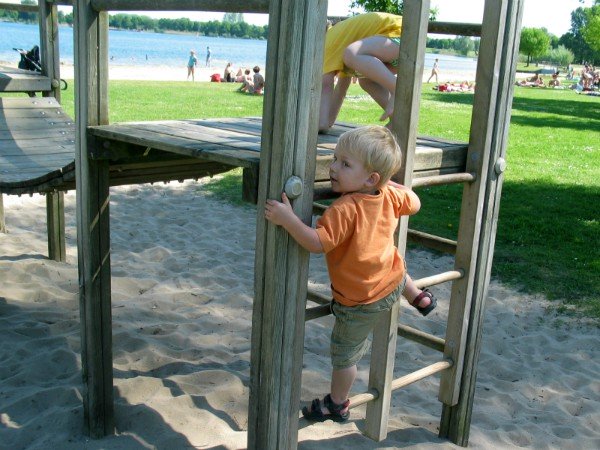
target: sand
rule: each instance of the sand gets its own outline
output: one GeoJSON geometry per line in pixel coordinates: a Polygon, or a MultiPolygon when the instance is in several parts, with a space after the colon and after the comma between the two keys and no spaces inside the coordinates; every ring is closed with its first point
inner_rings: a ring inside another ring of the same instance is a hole
{"type": "MultiPolygon", "coordinates": [[[[244,449],[246,444],[255,226],[256,209],[251,205],[234,206],[210,195],[202,182],[126,186],[111,189],[111,244],[114,381],[116,435],[96,441],[84,437],[76,260],[75,193],[65,195],[67,263],[47,260],[44,196],[4,196],[8,234],[0,234],[0,398],[0,449],[176,449],[193,448],[244,449]]],[[[523,295],[493,279],[489,292],[470,440],[470,448],[600,449],[600,350],[599,329],[571,317],[560,317],[548,310],[549,303],[541,297],[523,295]]],[[[459,448],[437,437],[441,405],[437,400],[439,377],[432,377],[393,394],[388,438],[377,444],[362,435],[365,407],[356,408],[348,424],[300,424],[299,449],[459,448]]],[[[307,323],[301,396],[305,402],[328,391],[330,367],[328,342],[332,319],[328,317],[307,323]]],[[[448,286],[433,287],[441,305],[427,318],[420,317],[403,300],[401,322],[443,337],[449,297],[448,286]]],[[[435,361],[439,354],[400,338],[397,345],[396,370],[397,377],[435,361]]],[[[417,278],[451,268],[453,258],[419,250],[408,251],[409,271],[417,278]]],[[[322,256],[311,257],[310,285],[327,293],[328,281],[322,256]]],[[[354,394],[366,390],[369,357],[361,362],[354,394]]]]}
{"type": "MultiPolygon", "coordinates": [[[[181,67],[161,66],[148,67],[140,66],[132,66],[110,65],[109,72],[110,79],[115,80],[148,80],[171,81],[187,81],[187,69],[183,64],[181,67]]],[[[475,80],[475,71],[441,71],[439,75],[439,83],[450,82],[459,82],[466,81],[471,82],[475,80]]],[[[217,73],[223,76],[224,67],[213,67],[211,68],[199,67],[195,69],[195,82],[210,82],[210,78],[212,74],[217,73]]],[[[61,67],[61,77],[67,79],[74,79],[73,65],[62,64],[61,67]]],[[[425,70],[423,74],[423,81],[426,82],[430,75],[430,70],[425,70]]],[[[269,76],[262,67],[262,72],[265,76],[269,76]]]]}
{"type": "MultiPolygon", "coordinates": [[[[111,189],[111,245],[114,382],[116,435],[93,441],[83,435],[83,418],[79,323],[77,259],[74,192],[65,195],[67,263],[47,260],[44,196],[4,197],[8,234],[0,234],[0,434],[0,449],[173,449],[196,448],[240,449],[246,446],[255,227],[255,207],[235,206],[211,196],[204,187],[206,181],[128,186],[111,189]]],[[[470,448],[600,449],[600,329],[575,318],[557,316],[544,297],[524,295],[493,279],[489,292],[470,439],[470,448]]],[[[365,407],[353,409],[350,423],[299,424],[299,449],[459,448],[437,437],[441,406],[437,399],[439,377],[432,377],[393,394],[388,438],[377,444],[362,435],[365,407]]],[[[332,317],[307,323],[301,398],[304,402],[328,392],[330,370],[329,341],[332,317]]],[[[432,288],[441,301],[437,310],[424,319],[403,302],[401,322],[443,337],[448,307],[449,289],[446,285],[432,288]]],[[[399,338],[395,374],[400,376],[438,360],[439,354],[399,338]]],[[[410,272],[416,279],[452,268],[453,258],[419,250],[410,250],[407,255],[410,272]]],[[[185,80],[185,68],[144,71],[138,68],[111,68],[111,78],[185,80]]],[[[310,286],[327,293],[328,280],[322,256],[311,257],[310,286]]],[[[353,393],[365,391],[368,379],[368,356],[361,364],[353,393]]]]}

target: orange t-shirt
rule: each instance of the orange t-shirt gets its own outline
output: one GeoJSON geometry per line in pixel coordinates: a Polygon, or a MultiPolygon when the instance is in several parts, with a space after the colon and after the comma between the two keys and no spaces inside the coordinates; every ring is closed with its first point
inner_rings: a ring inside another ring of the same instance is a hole
{"type": "Polygon", "coordinates": [[[324,250],[334,299],[343,305],[350,306],[372,303],[390,294],[404,278],[406,271],[405,264],[394,243],[394,233],[400,216],[416,213],[414,192],[385,186],[375,195],[358,193],[346,194],[335,201],[317,221],[316,230],[324,250]]]}

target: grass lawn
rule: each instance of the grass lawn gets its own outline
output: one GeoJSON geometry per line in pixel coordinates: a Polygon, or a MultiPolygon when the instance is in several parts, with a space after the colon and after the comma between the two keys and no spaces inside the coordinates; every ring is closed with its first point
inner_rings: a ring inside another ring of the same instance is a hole
{"type": "MultiPolygon", "coordinates": [[[[497,235],[493,274],[503,282],[528,293],[540,293],[557,302],[556,307],[565,313],[577,312],[600,319],[600,98],[579,95],[570,90],[539,89],[516,87],[509,136],[507,155],[508,167],[505,173],[497,235]]],[[[109,94],[111,122],[137,120],[254,116],[261,115],[262,98],[235,92],[237,85],[208,83],[111,81],[109,94]]],[[[473,94],[441,93],[431,89],[432,85],[424,85],[421,105],[419,133],[457,140],[468,141],[473,94]]],[[[422,211],[411,220],[410,227],[451,238],[456,238],[462,189],[459,185],[418,189],[423,205],[422,211]]],[[[361,124],[378,123],[379,109],[359,87],[352,86],[338,120],[361,124]]],[[[237,171],[217,183],[213,189],[240,194],[241,172],[237,171]]],[[[68,90],[62,93],[65,107],[72,115],[73,85],[70,81],[68,90]]]]}

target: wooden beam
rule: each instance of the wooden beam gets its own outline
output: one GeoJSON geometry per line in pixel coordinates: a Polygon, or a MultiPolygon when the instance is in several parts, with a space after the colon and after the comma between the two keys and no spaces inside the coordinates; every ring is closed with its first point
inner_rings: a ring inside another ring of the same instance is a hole
{"type": "Polygon", "coordinates": [[[400,336],[426,346],[437,351],[442,352],[444,351],[445,341],[444,339],[424,332],[414,328],[406,325],[400,324],[398,326],[398,336],[400,336]]]}
{"type": "Polygon", "coordinates": [[[7,231],[5,221],[5,215],[3,201],[3,195],[4,194],[0,193],[0,233],[7,233],[7,231]]]}
{"type": "Polygon", "coordinates": [[[47,223],[48,245],[48,254],[50,259],[61,262],[66,262],[66,256],[65,227],[64,204],[64,192],[60,191],[58,192],[50,192],[46,194],[47,223]]]}
{"type": "Polygon", "coordinates": [[[80,315],[81,324],[84,419],[85,430],[93,439],[114,433],[114,411],[113,396],[111,302],[108,163],[104,161],[94,161],[89,158],[90,151],[86,126],[106,124],[108,117],[108,60],[107,56],[108,38],[108,13],[97,13],[92,9],[90,0],[75,0],[74,7],[76,114],[76,139],[75,162],[77,198],[77,227],[80,315]]]}
{"type": "MultiPolygon", "coordinates": [[[[464,361],[461,369],[458,402],[452,405],[445,402],[440,425],[440,436],[449,438],[458,445],[467,447],[468,443],[481,342],[485,305],[490,277],[503,176],[504,159],[506,152],[519,43],[524,0],[506,0],[503,6],[507,10],[503,15],[495,1],[487,0],[485,8],[482,42],[490,40],[486,45],[481,47],[481,52],[500,53],[493,70],[498,75],[497,90],[491,95],[499,100],[494,104],[490,105],[488,123],[480,123],[476,125],[490,128],[489,148],[489,159],[482,169],[483,173],[488,175],[479,202],[484,205],[478,221],[477,231],[479,244],[476,249],[476,258],[473,272],[472,297],[468,315],[469,319],[467,324],[464,361]],[[500,27],[494,24],[500,21],[500,27]]],[[[474,99],[474,112],[478,106],[482,106],[478,100],[474,99]]],[[[453,378],[441,378],[445,384],[453,378]]]]}
{"type": "Polygon", "coordinates": [[[21,12],[25,12],[36,13],[38,12],[38,5],[34,4],[9,3],[7,2],[0,2],[0,9],[7,10],[13,10],[21,12]]]}
{"type": "MultiPolygon", "coordinates": [[[[417,137],[417,131],[426,39],[426,34],[430,5],[429,0],[405,2],[403,26],[399,52],[399,65],[395,96],[394,114],[391,121],[393,130],[403,153],[402,170],[394,179],[407,186],[411,186],[417,137]]],[[[369,390],[374,389],[379,393],[379,397],[367,405],[365,428],[365,434],[376,441],[380,441],[386,438],[392,389],[391,382],[393,375],[395,356],[399,305],[397,301],[385,322],[374,328],[369,380],[369,390]]],[[[398,250],[403,256],[406,246],[406,232],[408,228],[408,216],[400,219],[398,230],[398,250]]]]}
{"type": "Polygon", "coordinates": [[[93,8],[97,11],[203,11],[226,12],[257,13],[269,13],[269,0],[246,0],[242,1],[220,0],[92,0],[93,8]]]}
{"type": "Polygon", "coordinates": [[[457,245],[456,241],[434,235],[417,230],[409,229],[407,232],[407,239],[416,244],[445,253],[451,254],[455,254],[457,245]]]}
{"type": "Polygon", "coordinates": [[[444,22],[430,21],[428,24],[428,32],[434,34],[460,35],[461,36],[481,36],[481,24],[466,23],[444,22]]]}
{"type": "Polygon", "coordinates": [[[297,445],[298,423],[304,332],[304,320],[308,274],[308,255],[282,228],[266,222],[264,216],[264,204],[267,198],[280,198],[285,181],[294,174],[303,180],[305,191],[293,203],[294,210],[306,224],[311,224],[312,188],[314,180],[317,139],[317,125],[325,28],[326,0],[278,0],[270,2],[269,17],[269,35],[267,47],[267,68],[269,75],[266,81],[262,124],[259,187],[257,218],[253,320],[252,326],[248,448],[254,450],[296,449],[297,445]]]}
{"type": "Polygon", "coordinates": [[[40,46],[40,56],[42,68],[42,73],[50,79],[50,83],[51,91],[44,92],[43,95],[47,97],[53,97],[60,103],[61,98],[60,81],[59,33],[58,22],[58,10],[56,5],[44,0],[38,0],[39,6],[40,46]]]}

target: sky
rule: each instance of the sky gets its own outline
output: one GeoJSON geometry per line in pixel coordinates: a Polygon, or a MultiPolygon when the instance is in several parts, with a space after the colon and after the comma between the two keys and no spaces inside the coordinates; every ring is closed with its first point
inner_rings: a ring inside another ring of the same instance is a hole
{"type": "MultiPolygon", "coordinates": [[[[576,0],[525,0],[522,27],[544,28],[559,37],[570,30],[571,12],[581,6],[586,7],[592,7],[593,0],[585,0],[583,4],[576,0]]],[[[482,23],[484,0],[430,0],[431,6],[438,8],[438,21],[474,23],[482,23]]],[[[222,20],[223,13],[162,12],[139,12],[135,14],[148,15],[154,17],[168,17],[172,18],[187,17],[193,20],[203,21],[214,20],[222,20]]],[[[349,16],[351,0],[328,0],[328,16],[349,16]]],[[[244,14],[245,22],[257,25],[264,25],[268,23],[268,15],[252,14],[244,14]]]]}

